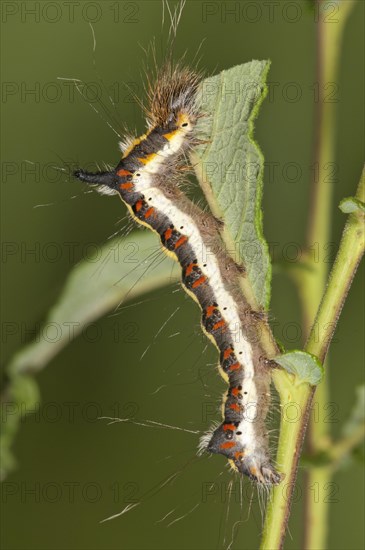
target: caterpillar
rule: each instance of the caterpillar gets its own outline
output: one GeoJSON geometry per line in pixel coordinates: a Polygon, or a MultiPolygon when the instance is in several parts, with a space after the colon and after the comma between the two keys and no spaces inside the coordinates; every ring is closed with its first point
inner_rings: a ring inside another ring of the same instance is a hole
{"type": "Polygon", "coordinates": [[[223,402],[223,422],[200,440],[200,450],[225,456],[234,470],[263,485],[275,485],[281,481],[281,476],[274,467],[270,458],[268,436],[265,422],[270,402],[270,371],[258,335],[261,314],[253,311],[240,290],[240,280],[244,270],[226,252],[221,239],[222,222],[193,203],[180,188],[182,177],[179,162],[185,170],[187,166],[185,159],[191,148],[200,141],[194,131],[199,117],[210,115],[199,112],[196,100],[202,76],[183,66],[168,62],[159,72],[155,83],[148,82],[147,132],[136,138],[128,138],[121,144],[122,158],[115,168],[109,171],[93,173],[79,169],[74,172],[75,178],[97,187],[100,192],[119,195],[135,221],[158,234],[164,251],[175,259],[181,266],[183,288],[200,306],[202,313],[201,322],[203,330],[216,346],[220,352],[219,371],[229,386],[223,402]]]}

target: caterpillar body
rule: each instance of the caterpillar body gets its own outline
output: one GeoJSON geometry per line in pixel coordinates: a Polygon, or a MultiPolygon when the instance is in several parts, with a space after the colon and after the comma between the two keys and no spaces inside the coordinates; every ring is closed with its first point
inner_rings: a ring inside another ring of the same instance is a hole
{"type": "Polygon", "coordinates": [[[73,174],[81,181],[98,185],[101,192],[119,195],[136,221],[158,233],[164,250],[180,264],[182,271],[182,286],[201,307],[203,330],[215,344],[220,353],[219,370],[229,386],[223,405],[223,423],[201,439],[200,449],[220,454],[228,458],[232,467],[260,484],[270,485],[279,483],[282,478],[271,463],[265,422],[270,402],[270,373],[258,335],[260,316],[253,312],[242,294],[239,283],[243,270],[225,251],[220,234],[222,222],[198,207],[179,188],[181,177],[178,166],[193,145],[199,141],[194,131],[197,119],[202,115],[195,104],[201,76],[186,68],[167,64],[160,72],[155,84],[150,83],[148,89],[149,103],[146,133],[136,139],[126,141],[122,146],[123,155],[116,168],[110,171],[94,173],[78,170],[73,174]]]}

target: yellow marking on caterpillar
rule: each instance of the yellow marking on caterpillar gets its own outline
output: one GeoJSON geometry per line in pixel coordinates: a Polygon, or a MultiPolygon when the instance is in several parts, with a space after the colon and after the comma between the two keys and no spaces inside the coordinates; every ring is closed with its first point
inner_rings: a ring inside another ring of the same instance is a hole
{"type": "Polygon", "coordinates": [[[177,121],[177,125],[180,126],[185,123],[190,123],[189,117],[188,117],[187,113],[182,112],[178,114],[177,121]]]}
{"type": "Polygon", "coordinates": [[[151,130],[146,133],[134,139],[129,146],[124,152],[122,158],[122,159],[126,158],[135,147],[136,146],[147,138],[151,131],[151,130]]]}
{"type": "Polygon", "coordinates": [[[142,164],[146,165],[152,161],[157,156],[156,153],[152,153],[143,158],[138,157],[138,159],[142,164]]]}
{"type": "Polygon", "coordinates": [[[170,141],[181,131],[178,129],[172,132],[164,134],[163,133],[163,137],[169,141],[170,141]]]}

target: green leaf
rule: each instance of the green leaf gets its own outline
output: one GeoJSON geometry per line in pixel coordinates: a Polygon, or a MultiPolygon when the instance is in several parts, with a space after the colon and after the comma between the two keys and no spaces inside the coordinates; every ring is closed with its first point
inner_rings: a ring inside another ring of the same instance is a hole
{"type": "Polygon", "coordinates": [[[197,134],[200,139],[208,141],[197,146],[191,155],[194,168],[213,214],[224,221],[225,227],[223,238],[229,251],[236,261],[244,264],[249,282],[258,304],[267,309],[269,304],[270,294],[271,267],[267,244],[263,237],[261,203],[263,179],[263,156],[253,137],[253,122],[267,91],[265,82],[270,63],[266,61],[253,61],[232,68],[203,81],[197,101],[198,106],[203,115],[199,120],[197,126],[197,134]]]}
{"type": "Polygon", "coordinates": [[[63,291],[57,302],[50,311],[37,339],[15,355],[7,370],[10,377],[22,372],[41,369],[90,323],[125,301],[178,280],[180,273],[179,268],[172,271],[173,261],[167,257],[162,261],[153,262],[159,249],[159,241],[156,235],[149,232],[133,233],[128,238],[117,238],[107,243],[94,257],[80,263],[73,269],[67,280],[63,291]]]}
{"type": "Polygon", "coordinates": [[[364,213],[365,211],[365,204],[360,200],[354,197],[347,197],[342,200],[339,205],[340,210],[344,213],[349,214],[355,212],[364,213]]]}
{"type": "Polygon", "coordinates": [[[300,350],[294,350],[274,358],[275,362],[284,368],[288,373],[293,374],[302,382],[305,382],[311,385],[317,385],[320,381],[323,375],[323,367],[318,358],[311,354],[300,350]]]}

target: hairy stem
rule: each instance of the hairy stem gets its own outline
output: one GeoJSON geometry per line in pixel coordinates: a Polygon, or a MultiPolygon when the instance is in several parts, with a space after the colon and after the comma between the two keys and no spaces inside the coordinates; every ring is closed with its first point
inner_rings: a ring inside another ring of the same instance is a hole
{"type": "MultiPolygon", "coordinates": [[[[283,483],[273,489],[272,497],[268,507],[261,548],[269,550],[278,549],[283,547],[290,512],[291,502],[298,466],[298,462],[310,412],[311,405],[315,389],[292,376],[291,382],[283,378],[283,373],[279,370],[274,373],[274,381],[280,395],[281,406],[285,405],[281,420],[279,445],[277,458],[278,464],[285,477],[283,483]]],[[[326,290],[320,305],[306,345],[306,351],[316,356],[323,362],[325,358],[345,300],[360,261],[364,253],[365,241],[365,232],[363,216],[359,211],[350,215],[345,227],[336,259],[329,278],[326,290]],[[319,329],[319,339],[317,335],[319,329]]],[[[364,200],[364,172],[357,193],[357,199],[364,200]]]]}

